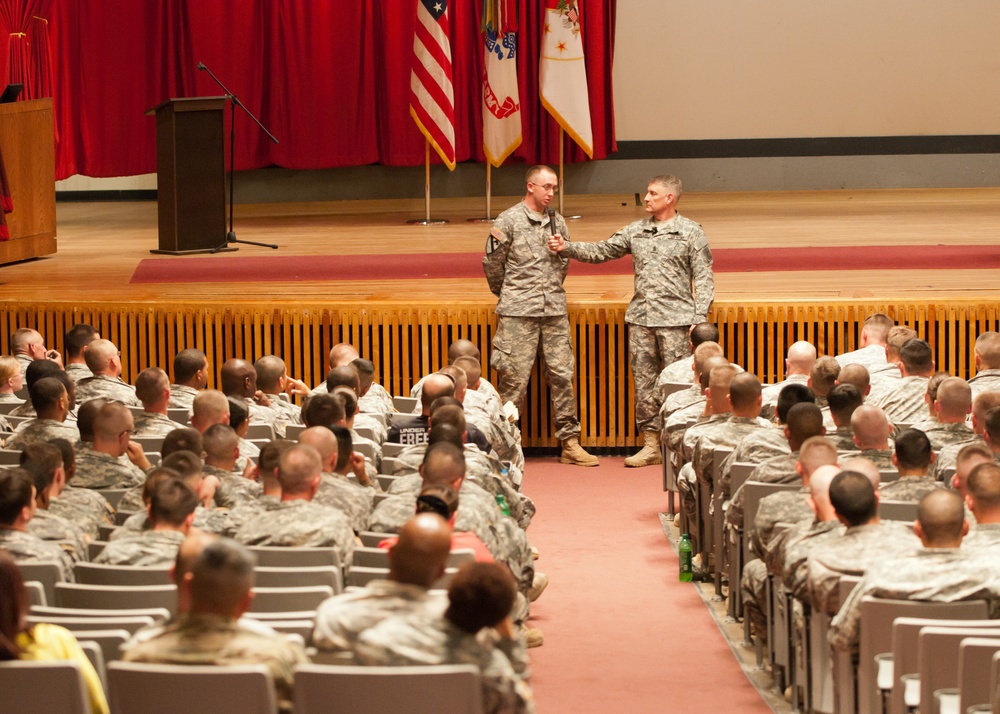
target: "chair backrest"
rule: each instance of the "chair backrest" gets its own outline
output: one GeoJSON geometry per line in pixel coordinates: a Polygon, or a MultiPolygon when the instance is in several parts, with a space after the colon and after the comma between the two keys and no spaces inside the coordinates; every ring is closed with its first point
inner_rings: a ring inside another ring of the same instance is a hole
{"type": "MultiPolygon", "coordinates": [[[[386,474],[379,474],[377,478],[383,491],[387,491],[396,480],[399,477],[386,474]]],[[[385,462],[387,459],[383,458],[383,470],[385,470],[385,462]]]]}
{"type": "Polygon", "coordinates": [[[103,664],[120,659],[120,647],[131,638],[131,633],[124,629],[100,629],[96,628],[92,630],[74,630],[73,635],[81,644],[85,641],[92,642],[98,645],[102,652],[103,664]]]}
{"type": "Polygon", "coordinates": [[[16,563],[24,582],[32,581],[40,583],[44,590],[47,604],[55,602],[55,585],[63,580],[60,565],[55,563],[16,563]]]}
{"type": "Polygon", "coordinates": [[[370,444],[366,442],[358,442],[353,444],[353,450],[374,461],[376,453],[374,447],[370,444]]]}
{"type": "Polygon", "coordinates": [[[311,566],[298,568],[262,567],[256,568],[255,586],[265,588],[283,587],[328,586],[333,588],[335,594],[343,592],[343,579],[341,569],[336,566],[311,566]]]}
{"type": "Polygon", "coordinates": [[[62,714],[90,714],[91,710],[89,696],[78,663],[69,660],[47,661],[14,660],[0,662],[0,692],[2,692],[3,710],[11,712],[58,712],[62,714]]]}
{"type": "Polygon", "coordinates": [[[116,609],[165,608],[172,613],[176,612],[177,589],[175,585],[127,586],[115,586],[68,583],[57,583],[55,602],[57,606],[64,607],[94,609],[116,609]]]}
{"type": "Polygon", "coordinates": [[[21,451],[19,450],[0,449],[0,466],[19,466],[20,464],[21,451]]]}
{"type": "Polygon", "coordinates": [[[482,714],[482,696],[479,671],[474,665],[452,665],[408,667],[360,667],[312,664],[298,666],[295,675],[295,710],[297,714],[334,714],[365,711],[386,712],[404,711],[408,714],[437,714],[442,711],[451,714],[482,714]]]}
{"type": "Polygon", "coordinates": [[[208,666],[145,664],[126,662],[113,662],[108,665],[109,703],[111,710],[117,714],[174,714],[185,711],[238,712],[242,714],[273,714],[278,708],[271,674],[265,665],[208,666]]]}
{"type": "MultiPolygon", "coordinates": [[[[921,631],[927,627],[954,625],[954,620],[935,618],[897,617],[892,625],[893,693],[889,710],[890,714],[905,714],[906,708],[903,696],[902,676],[916,674],[919,670],[918,644],[921,631]]],[[[961,620],[961,627],[1000,627],[1000,621],[988,620],[961,620]]]]}
{"type": "Polygon", "coordinates": [[[284,547],[252,546],[248,549],[256,555],[258,567],[286,567],[341,566],[339,552],[333,547],[314,548],[310,547],[284,547]]]}
{"type": "Polygon", "coordinates": [[[137,437],[133,436],[130,440],[140,445],[145,453],[154,452],[160,452],[162,448],[164,437],[162,436],[153,436],[137,437]]]}
{"type": "Polygon", "coordinates": [[[966,712],[969,707],[990,702],[993,692],[989,687],[990,671],[994,654],[1000,651],[1000,637],[984,637],[976,636],[963,639],[960,645],[958,659],[960,699],[959,712],[966,712]]]}
{"type": "Polygon", "coordinates": [[[12,411],[25,402],[21,401],[7,401],[5,402],[0,402],[0,414],[5,415],[12,411]]]}
{"type": "Polygon", "coordinates": [[[77,583],[84,584],[126,586],[161,585],[168,585],[172,583],[170,566],[157,567],[143,567],[100,564],[85,562],[79,562],[74,565],[74,573],[77,583]]]}
{"type": "Polygon", "coordinates": [[[104,655],[103,651],[98,643],[90,640],[80,640],[78,644],[93,668],[100,682],[103,691],[107,691],[106,667],[104,655]]]}
{"type": "Polygon", "coordinates": [[[405,445],[397,443],[387,442],[382,444],[382,454],[384,459],[388,457],[396,457],[405,449],[405,445]]]}
{"type": "Polygon", "coordinates": [[[749,562],[751,557],[748,551],[750,542],[749,534],[752,528],[761,501],[769,495],[782,491],[797,491],[801,489],[801,483],[795,484],[786,484],[764,483],[752,481],[748,481],[743,484],[744,510],[744,552],[745,562],[749,562]]]}
{"type": "Polygon", "coordinates": [[[96,489],[109,503],[113,508],[117,509],[118,505],[126,493],[130,489],[122,488],[109,488],[107,489],[96,489]]]}
{"type": "Polygon", "coordinates": [[[352,564],[352,568],[358,566],[362,567],[383,568],[387,569],[389,566],[388,550],[376,547],[359,547],[354,549],[352,564]]]}
{"type": "Polygon", "coordinates": [[[347,586],[362,587],[367,585],[370,581],[380,579],[387,579],[389,572],[388,566],[383,568],[378,567],[352,566],[347,573],[347,586]]]}
{"type": "Polygon", "coordinates": [[[877,668],[875,656],[892,651],[892,629],[894,620],[898,617],[911,617],[965,620],[987,619],[987,603],[982,600],[963,601],[948,603],[876,598],[867,596],[861,600],[861,610],[858,670],[858,689],[859,711],[863,714],[871,714],[879,709],[879,696],[875,675],[877,668]]]}
{"type": "Polygon", "coordinates": [[[467,564],[475,561],[475,552],[471,549],[458,549],[450,551],[447,563],[447,569],[458,569],[467,564]]]}
{"type": "Polygon", "coordinates": [[[373,428],[369,427],[365,427],[355,426],[354,431],[358,434],[356,435],[375,441],[375,432],[373,428]]]}
{"type": "Polygon", "coordinates": [[[290,635],[301,637],[303,642],[308,642],[315,625],[315,619],[277,620],[268,620],[265,622],[251,618],[246,618],[249,623],[265,624],[272,629],[281,634],[290,635]]]}
{"type": "Polygon", "coordinates": [[[880,479],[880,483],[884,484],[898,480],[899,476],[897,469],[893,468],[889,469],[879,469],[880,479]]]}
{"type": "Polygon", "coordinates": [[[258,612],[273,612],[306,611],[316,610],[323,601],[334,595],[334,589],[329,586],[310,586],[306,587],[253,588],[254,597],[250,610],[258,612]]]}
{"type": "Polygon", "coordinates": [[[735,493],[738,488],[746,482],[749,476],[757,466],[758,464],[747,462],[734,462],[730,469],[730,493],[735,493]]]}
{"type": "Polygon", "coordinates": [[[416,398],[400,396],[393,396],[393,405],[398,412],[405,414],[412,414],[416,408],[419,400],[416,398]]]}
{"type": "Polygon", "coordinates": [[[30,606],[45,606],[47,603],[47,598],[44,586],[40,582],[34,581],[26,581],[24,585],[28,600],[30,606]]]}
{"type": "Polygon", "coordinates": [[[88,543],[88,555],[91,562],[98,557],[108,545],[109,541],[105,540],[95,540],[88,543]]]}
{"type": "Polygon", "coordinates": [[[395,536],[397,534],[371,531],[361,531],[358,535],[364,546],[370,548],[378,547],[379,543],[387,538],[395,536]]]}
{"type": "Polygon", "coordinates": [[[275,436],[274,429],[270,424],[262,423],[253,423],[248,426],[248,430],[245,438],[249,440],[254,440],[265,439],[269,441],[274,440],[275,436]]]}
{"type": "Polygon", "coordinates": [[[119,526],[117,525],[108,525],[103,523],[98,525],[99,539],[104,542],[109,542],[111,535],[119,526]]]}
{"type": "Polygon", "coordinates": [[[879,515],[882,520],[888,520],[910,522],[916,520],[918,504],[914,502],[881,500],[879,501],[879,515]]]}
{"type": "MultiPolygon", "coordinates": [[[[131,617],[150,617],[156,622],[164,622],[170,618],[170,611],[165,608],[104,609],[74,608],[67,608],[51,606],[32,606],[29,615],[39,617],[100,618],[131,617]]],[[[104,628],[92,627],[91,629],[110,629],[104,628]]]]}
{"type": "Polygon", "coordinates": [[[296,425],[290,424],[286,426],[286,439],[294,441],[297,440],[302,431],[308,428],[303,425],[296,425]]]}
{"type": "Polygon", "coordinates": [[[128,519],[140,511],[117,510],[114,516],[115,523],[120,526],[124,524],[128,519]]]}
{"type": "Polygon", "coordinates": [[[920,711],[926,714],[938,714],[934,694],[937,690],[957,687],[959,683],[959,668],[958,659],[961,642],[968,637],[1000,637],[1000,621],[994,621],[993,626],[973,627],[964,627],[964,623],[957,625],[924,627],[919,634],[918,650],[920,685],[920,711]]]}
{"type": "Polygon", "coordinates": [[[662,385],[662,395],[664,400],[671,394],[691,388],[692,383],[676,382],[668,382],[662,385]]]}
{"type": "Polygon", "coordinates": [[[386,455],[385,446],[389,444],[383,444],[383,457],[380,466],[380,472],[379,476],[383,491],[389,487],[381,481],[381,478],[385,476],[396,478],[398,477],[392,474],[395,474],[399,466],[399,459],[396,457],[386,455]]]}
{"type": "Polygon", "coordinates": [[[168,408],[167,414],[170,419],[182,426],[186,426],[189,422],[190,412],[188,409],[182,407],[180,408],[168,408]]]}

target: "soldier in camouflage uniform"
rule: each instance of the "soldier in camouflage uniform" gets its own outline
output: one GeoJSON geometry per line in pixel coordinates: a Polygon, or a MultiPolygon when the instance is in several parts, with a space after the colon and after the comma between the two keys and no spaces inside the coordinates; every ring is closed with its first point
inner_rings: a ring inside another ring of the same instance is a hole
{"type": "Polygon", "coordinates": [[[375,366],[370,360],[359,357],[352,361],[351,365],[357,369],[359,376],[359,407],[362,413],[369,414],[381,414],[387,418],[396,411],[392,396],[382,385],[374,381],[375,366]]]}
{"type": "Polygon", "coordinates": [[[854,434],[851,424],[851,418],[855,410],[863,404],[863,396],[853,384],[838,384],[829,391],[827,398],[830,420],[833,424],[833,430],[828,427],[826,435],[834,444],[838,451],[855,451],[854,434]]]}
{"type": "Polygon", "coordinates": [[[997,547],[1000,543],[1000,466],[991,461],[976,464],[967,477],[965,489],[966,493],[965,500],[976,522],[962,545],[966,548],[997,547]]]}
{"type": "Polygon", "coordinates": [[[65,357],[65,371],[75,383],[83,379],[94,375],[86,365],[85,356],[87,347],[93,342],[101,338],[98,330],[91,325],[80,323],[75,325],[67,331],[64,337],[65,357]]]}
{"type": "Polygon", "coordinates": [[[241,359],[230,359],[225,362],[221,371],[221,391],[228,397],[242,403],[248,411],[250,424],[267,424],[280,436],[284,435],[285,425],[276,411],[270,408],[270,401],[257,387],[257,378],[256,371],[252,363],[241,359]]]}
{"type": "Polygon", "coordinates": [[[56,542],[77,562],[89,560],[88,538],[82,527],[70,520],[49,511],[51,504],[61,493],[65,485],[65,476],[61,451],[54,445],[46,443],[39,443],[27,446],[21,457],[22,466],[32,477],[36,495],[35,502],[36,508],[34,516],[28,524],[28,531],[44,540],[56,542]]]}
{"type": "Polygon", "coordinates": [[[261,485],[235,472],[239,458],[239,439],[232,427],[224,424],[215,424],[207,429],[202,436],[205,452],[205,460],[202,469],[202,475],[216,477],[220,484],[215,493],[215,504],[223,508],[231,508],[243,502],[258,498],[261,493],[261,485]]]}
{"type": "Polygon", "coordinates": [[[382,666],[456,664],[473,664],[480,668],[484,714],[516,713],[527,714],[534,711],[533,695],[522,675],[527,670],[527,654],[522,642],[515,636],[508,615],[515,600],[515,588],[510,576],[500,565],[489,563],[471,563],[456,573],[448,592],[449,603],[444,616],[424,612],[388,619],[361,634],[357,643],[357,656],[362,664],[382,666]],[[493,628],[494,632],[477,637],[484,628],[493,628]]]}
{"type": "Polygon", "coordinates": [[[171,395],[168,375],[160,368],[149,368],[144,370],[137,376],[135,386],[137,398],[142,402],[144,411],[140,414],[134,416],[134,435],[138,437],[156,437],[165,436],[182,425],[169,418],[167,411],[171,395]]]}
{"type": "Polygon", "coordinates": [[[374,495],[376,491],[364,469],[363,460],[358,459],[358,467],[355,473],[358,482],[351,481],[347,477],[335,473],[338,457],[338,439],[332,431],[325,427],[311,427],[304,430],[299,436],[298,442],[314,447],[320,455],[323,470],[319,488],[313,500],[318,504],[334,508],[347,516],[355,533],[368,530],[368,522],[372,511],[374,495]]]}
{"type": "Polygon", "coordinates": [[[1000,333],[991,331],[980,334],[977,338],[974,351],[976,371],[976,375],[968,380],[974,397],[986,391],[1000,391],[1000,333]]]}
{"type": "Polygon", "coordinates": [[[74,486],[95,489],[128,488],[141,484],[145,479],[145,474],[142,469],[125,459],[134,422],[131,412],[119,402],[108,402],[101,407],[94,422],[94,440],[92,449],[80,449],[77,455],[74,486]]]}
{"type": "Polygon", "coordinates": [[[38,332],[30,328],[20,328],[11,335],[10,344],[11,354],[17,359],[21,366],[22,375],[24,375],[27,368],[33,361],[50,360],[57,364],[61,371],[63,367],[62,356],[56,351],[46,349],[44,337],[38,332]]]}
{"type": "Polygon", "coordinates": [[[25,388],[25,381],[19,361],[10,355],[0,355],[0,404],[7,404],[20,405],[25,401],[16,394],[22,392],[25,388]]]}
{"type": "Polygon", "coordinates": [[[0,471],[0,550],[5,550],[16,563],[54,563],[59,566],[61,579],[68,582],[73,582],[73,562],[68,552],[55,543],[43,540],[27,531],[36,511],[35,492],[32,475],[19,467],[0,471]]]}
{"type": "Polygon", "coordinates": [[[442,615],[447,603],[442,597],[430,593],[429,588],[444,572],[451,545],[451,529],[441,517],[435,514],[423,513],[415,516],[399,530],[399,539],[389,552],[389,579],[372,581],[359,592],[339,594],[325,601],[318,609],[312,642],[319,650],[354,654],[354,648],[359,634],[389,617],[409,614],[426,608],[438,616],[442,615]]]}
{"type": "Polygon", "coordinates": [[[768,419],[774,418],[777,406],[778,397],[786,386],[793,384],[808,385],[812,369],[817,359],[816,347],[807,341],[799,341],[792,344],[787,350],[785,364],[785,379],[775,384],[766,386],[763,391],[763,397],[762,416],[768,419]]]}
{"type": "MultiPolygon", "coordinates": [[[[708,342],[713,342],[718,344],[720,335],[718,329],[712,322],[700,322],[691,329],[689,337],[691,356],[685,356],[665,366],[657,378],[657,389],[662,390],[665,385],[669,383],[679,384],[680,383],[691,383],[695,364],[695,353],[699,345],[708,342]]],[[[660,401],[663,402],[661,390],[660,401]]]]}
{"type": "Polygon", "coordinates": [[[889,331],[894,325],[894,321],[886,315],[880,313],[876,313],[865,320],[860,337],[859,349],[835,356],[841,367],[851,364],[858,364],[864,366],[870,373],[885,367],[887,363],[886,356],[886,343],[889,331]]]}
{"type": "Polygon", "coordinates": [[[888,557],[914,552],[920,547],[919,541],[904,524],[896,522],[881,523],[878,513],[878,502],[870,479],[857,472],[846,471],[837,477],[831,487],[831,499],[837,514],[847,527],[842,537],[829,539],[812,551],[807,562],[806,579],[806,597],[815,611],[834,616],[839,609],[838,586],[841,576],[863,576],[867,570],[888,557]]]}
{"type": "Polygon", "coordinates": [[[861,456],[870,460],[881,470],[895,469],[892,459],[893,453],[889,437],[892,430],[892,426],[887,419],[885,414],[880,408],[866,404],[855,410],[851,418],[851,426],[854,433],[854,441],[858,451],[842,452],[845,457],[861,456]]]}
{"type": "Polygon", "coordinates": [[[484,271],[491,291],[499,298],[496,309],[497,331],[494,337],[491,365],[499,373],[500,403],[512,402],[522,413],[527,385],[532,366],[540,349],[546,380],[551,390],[556,436],[562,444],[561,462],[585,466],[598,466],[597,458],[587,453],[579,444],[580,428],[573,385],[575,367],[563,284],[570,260],[550,250],[546,241],[554,233],[568,238],[568,230],[562,217],[554,213],[549,217],[545,212],[558,186],[558,179],[550,167],[534,166],[527,171],[527,191],[524,201],[499,215],[493,224],[483,260],[484,271]]]}
{"type": "Polygon", "coordinates": [[[198,501],[198,494],[180,479],[168,478],[156,486],[151,497],[149,511],[150,529],[114,540],[100,554],[94,562],[115,565],[126,565],[146,567],[157,567],[171,564],[175,561],[178,547],[190,531],[198,501]]]}
{"type": "Polygon", "coordinates": [[[168,404],[168,408],[184,408],[192,412],[194,400],[200,390],[204,389],[207,384],[209,369],[207,357],[201,350],[190,348],[179,351],[173,361],[174,382],[170,384],[171,397],[168,404]]]}
{"type": "Polygon", "coordinates": [[[631,223],[606,240],[598,243],[569,243],[555,235],[550,241],[550,247],[555,251],[584,262],[599,263],[632,254],[635,272],[634,294],[625,316],[629,329],[629,358],[635,386],[637,428],[644,437],[644,449],[624,461],[627,467],[638,467],[662,463],[659,445],[661,424],[659,410],[663,400],[656,381],[664,367],[684,357],[690,345],[690,332],[693,326],[706,320],[714,298],[713,258],[705,234],[700,225],[680,215],[675,208],[683,190],[681,181],[673,176],[667,175],[651,178],[645,198],[645,210],[650,217],[631,223]]]}
{"type": "Polygon", "coordinates": [[[123,649],[124,661],[169,664],[200,665],[229,665],[262,664],[267,666],[273,678],[281,711],[291,712],[294,669],[297,665],[307,663],[308,659],[301,645],[257,625],[252,627],[242,624],[239,619],[249,607],[249,594],[254,582],[254,557],[243,548],[227,539],[208,543],[194,561],[190,579],[181,579],[178,584],[182,591],[178,598],[190,599],[190,607],[170,622],[141,631],[123,649]]]}
{"type": "Polygon", "coordinates": [[[935,451],[939,451],[947,445],[966,442],[973,438],[974,432],[966,422],[972,410],[972,390],[969,384],[960,378],[948,377],[938,385],[931,407],[934,414],[933,418],[914,423],[913,428],[923,431],[928,437],[935,451]]]}
{"type": "Polygon", "coordinates": [[[50,441],[56,438],[63,438],[74,442],[79,439],[79,431],[74,425],[66,423],[67,416],[72,406],[69,401],[71,397],[62,381],[55,377],[45,377],[34,383],[30,390],[32,402],[38,416],[33,420],[24,423],[18,431],[5,442],[4,447],[8,449],[23,449],[30,444],[50,441]]]}
{"type": "Polygon", "coordinates": [[[931,491],[943,487],[936,479],[929,475],[930,465],[934,457],[930,442],[924,432],[914,429],[906,429],[896,441],[892,462],[898,470],[898,479],[880,486],[880,499],[885,500],[918,503],[922,497],[931,491]]]}
{"type": "Polygon", "coordinates": [[[298,425],[302,424],[300,407],[283,398],[286,387],[292,388],[293,382],[289,380],[285,363],[281,358],[274,355],[265,355],[254,362],[253,366],[257,376],[257,387],[267,398],[269,402],[266,408],[274,414],[273,424],[277,437],[285,438],[287,425],[298,425]]]}
{"type": "Polygon", "coordinates": [[[315,503],[313,499],[319,487],[322,471],[320,456],[312,446],[298,444],[287,449],[280,457],[278,478],[281,486],[281,503],[275,508],[244,524],[235,535],[236,540],[246,545],[293,547],[336,547],[343,565],[350,566],[355,545],[354,533],[346,516],[338,510],[315,503]]]}
{"type": "Polygon", "coordinates": [[[91,342],[85,354],[87,365],[93,374],[92,377],[81,379],[77,385],[76,395],[78,404],[97,398],[120,402],[128,406],[142,406],[136,395],[134,387],[121,380],[122,368],[120,352],[116,346],[108,340],[101,339],[91,342]]]}
{"type": "Polygon", "coordinates": [[[931,348],[927,342],[918,338],[913,338],[905,343],[900,350],[900,359],[902,379],[899,383],[871,397],[867,403],[882,408],[890,422],[894,424],[910,424],[923,419],[927,408],[925,400],[928,380],[935,370],[935,365],[931,348]]]}
{"type": "Polygon", "coordinates": [[[829,636],[830,645],[842,651],[856,651],[859,642],[861,602],[864,597],[916,600],[934,602],[953,602],[971,600],[986,600],[990,618],[1000,617],[1000,565],[987,549],[961,549],[962,539],[968,528],[961,498],[943,489],[926,495],[919,505],[915,531],[924,547],[909,555],[885,558],[870,568],[831,622],[829,636]]]}

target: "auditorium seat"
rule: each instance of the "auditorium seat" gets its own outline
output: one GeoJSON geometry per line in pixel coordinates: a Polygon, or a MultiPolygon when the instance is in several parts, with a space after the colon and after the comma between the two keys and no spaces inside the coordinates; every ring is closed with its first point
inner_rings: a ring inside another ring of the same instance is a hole
{"type": "Polygon", "coordinates": [[[296,567],[329,566],[341,567],[339,552],[334,547],[286,547],[264,546],[249,546],[248,550],[256,556],[258,567],[296,567]]]}
{"type": "Polygon", "coordinates": [[[252,592],[254,596],[251,605],[251,612],[273,612],[308,611],[316,610],[323,601],[334,595],[334,588],[328,585],[322,586],[288,587],[255,587],[252,592]]]}
{"type": "Polygon", "coordinates": [[[77,583],[83,584],[117,586],[133,586],[168,585],[172,584],[171,573],[173,566],[147,567],[127,566],[79,562],[74,565],[74,575],[77,583]]]}
{"type": "Polygon", "coordinates": [[[127,587],[123,586],[91,585],[75,583],[57,583],[55,591],[55,604],[60,607],[99,609],[116,609],[165,608],[172,613],[176,611],[177,589],[175,585],[159,585],[127,587]]]}
{"type": "Polygon", "coordinates": [[[273,681],[266,665],[212,666],[145,664],[126,662],[113,662],[108,665],[108,697],[111,710],[117,714],[175,714],[179,712],[240,712],[244,714],[275,714],[277,704],[273,681]]]}
{"type": "Polygon", "coordinates": [[[56,583],[62,582],[62,572],[59,564],[53,563],[18,563],[18,568],[24,581],[33,581],[41,584],[44,590],[47,603],[55,603],[55,587],[56,583]]]}
{"type": "Polygon", "coordinates": [[[0,466],[19,466],[22,452],[20,450],[0,449],[0,466]]]}
{"type": "Polygon", "coordinates": [[[299,587],[325,585],[333,588],[334,592],[338,593],[343,591],[343,578],[339,566],[280,567],[266,567],[258,566],[255,570],[255,583],[257,587],[299,587]]]}
{"type": "Polygon", "coordinates": [[[975,636],[966,638],[961,643],[958,657],[960,700],[959,711],[964,713],[972,706],[989,704],[992,692],[989,687],[990,671],[994,655],[1000,651],[1000,638],[975,636]]]}
{"type": "Polygon", "coordinates": [[[58,712],[62,714],[90,714],[91,710],[89,696],[78,663],[69,660],[53,661],[30,661],[15,660],[0,662],[0,690],[2,694],[4,711],[17,712],[58,712]]]}

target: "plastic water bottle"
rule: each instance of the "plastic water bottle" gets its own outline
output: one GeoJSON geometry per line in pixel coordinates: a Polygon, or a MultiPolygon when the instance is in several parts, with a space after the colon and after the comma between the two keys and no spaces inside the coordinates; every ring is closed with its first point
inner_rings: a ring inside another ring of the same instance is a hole
{"type": "Polygon", "coordinates": [[[499,508],[502,513],[506,516],[510,516],[510,510],[505,498],[503,494],[498,494],[496,497],[496,501],[499,508]]]}
{"type": "Polygon", "coordinates": [[[682,582],[693,582],[693,570],[692,565],[693,549],[689,534],[682,534],[678,547],[680,565],[679,580],[682,582]]]}

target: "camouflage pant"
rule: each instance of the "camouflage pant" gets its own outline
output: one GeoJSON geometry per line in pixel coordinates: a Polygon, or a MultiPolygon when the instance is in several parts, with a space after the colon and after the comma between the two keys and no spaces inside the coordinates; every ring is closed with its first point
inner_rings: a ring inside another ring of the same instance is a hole
{"type": "Polygon", "coordinates": [[[672,363],[690,354],[689,337],[689,326],[671,327],[658,327],[650,328],[629,323],[629,356],[635,389],[635,415],[638,431],[660,431],[661,426],[659,411],[663,401],[661,391],[657,386],[657,379],[664,366],[672,363]]]}
{"type": "Polygon", "coordinates": [[[765,643],[767,642],[767,593],[766,584],[768,576],[766,566],[762,560],[756,559],[745,564],[740,583],[744,607],[744,615],[748,618],[753,636],[765,643]]]}
{"type": "Polygon", "coordinates": [[[573,384],[575,361],[570,339],[568,320],[567,316],[545,317],[522,317],[498,316],[498,329],[494,337],[490,365],[498,371],[499,378],[497,386],[502,404],[511,401],[522,413],[529,378],[536,356],[540,351],[545,378],[551,390],[552,406],[557,438],[563,440],[581,435],[573,384]]]}

